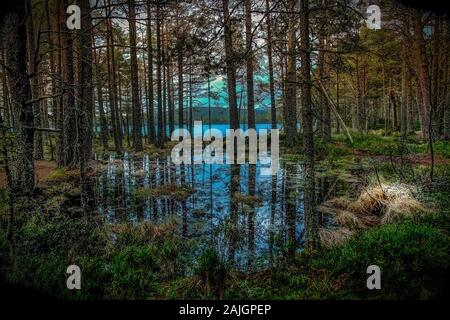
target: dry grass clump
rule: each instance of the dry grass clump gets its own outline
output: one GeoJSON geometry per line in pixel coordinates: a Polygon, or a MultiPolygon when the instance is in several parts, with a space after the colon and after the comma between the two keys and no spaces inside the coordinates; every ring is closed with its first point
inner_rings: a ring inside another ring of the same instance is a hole
{"type": "Polygon", "coordinates": [[[415,197],[409,186],[402,184],[379,184],[369,188],[362,192],[356,201],[351,202],[345,198],[336,198],[326,202],[318,210],[332,215],[336,228],[327,230],[321,229],[321,237],[325,246],[330,245],[336,245],[347,239],[351,234],[349,230],[353,232],[383,224],[391,223],[402,217],[412,216],[415,214],[422,214],[428,211],[415,197]]]}
{"type": "Polygon", "coordinates": [[[330,229],[322,228],[319,230],[319,234],[322,246],[327,247],[327,248],[345,243],[348,240],[355,234],[355,231],[345,227],[338,227],[336,228],[330,229]]]}
{"type": "Polygon", "coordinates": [[[330,200],[326,202],[327,206],[338,209],[345,209],[349,206],[350,202],[350,200],[344,197],[335,197],[337,198],[330,199],[330,200]]]}
{"type": "Polygon", "coordinates": [[[427,211],[420,201],[417,200],[408,186],[403,184],[380,184],[362,193],[355,203],[354,201],[349,209],[362,215],[375,215],[381,218],[381,223],[389,223],[397,218],[405,216],[410,216],[416,213],[424,213],[427,211]]]}
{"type": "Polygon", "coordinates": [[[135,225],[130,224],[126,223],[119,223],[108,225],[107,228],[113,233],[117,235],[132,235],[137,238],[146,243],[149,243],[163,239],[168,236],[175,234],[177,230],[180,222],[176,219],[170,219],[164,223],[160,224],[155,224],[147,221],[141,222],[135,225]]]}
{"type": "Polygon", "coordinates": [[[338,208],[335,212],[334,217],[334,223],[338,225],[355,229],[359,229],[364,227],[364,223],[361,218],[357,216],[354,212],[346,210],[339,210],[338,208]]]}

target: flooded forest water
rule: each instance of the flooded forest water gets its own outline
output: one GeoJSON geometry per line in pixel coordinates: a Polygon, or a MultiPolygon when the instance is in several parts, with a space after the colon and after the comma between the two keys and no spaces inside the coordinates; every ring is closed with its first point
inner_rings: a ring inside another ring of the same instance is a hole
{"type": "MultiPolygon", "coordinates": [[[[212,246],[224,260],[241,270],[253,271],[267,267],[279,256],[285,255],[287,251],[301,250],[303,241],[302,162],[281,161],[277,174],[272,176],[260,175],[261,164],[252,165],[246,164],[240,165],[216,164],[176,165],[172,163],[170,156],[154,159],[147,155],[137,156],[126,153],[119,158],[113,155],[97,156],[97,160],[105,163],[105,169],[95,182],[96,207],[107,223],[135,223],[146,221],[155,224],[163,224],[176,218],[179,235],[189,239],[195,239],[199,245],[198,251],[212,246]]],[[[318,203],[333,196],[345,187],[345,183],[340,183],[332,177],[326,175],[316,181],[318,203]]],[[[330,223],[328,218],[321,215],[321,224],[326,225],[330,223]]]]}

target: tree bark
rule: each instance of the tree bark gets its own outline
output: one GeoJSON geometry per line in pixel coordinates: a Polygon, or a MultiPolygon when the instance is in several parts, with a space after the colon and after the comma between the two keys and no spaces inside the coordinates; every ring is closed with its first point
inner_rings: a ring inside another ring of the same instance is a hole
{"type": "Polygon", "coordinates": [[[246,77],[247,93],[247,97],[248,129],[256,129],[254,104],[255,104],[254,98],[254,94],[253,63],[253,53],[252,44],[253,40],[252,29],[251,3],[251,2],[250,0],[244,0],[245,22],[245,30],[246,52],[246,77]]]}
{"type": "Polygon", "coordinates": [[[157,145],[162,148],[164,144],[163,125],[163,108],[162,104],[163,100],[162,93],[162,61],[161,54],[162,56],[161,43],[161,11],[160,4],[157,4],[156,21],[156,30],[157,52],[157,101],[158,107],[157,111],[158,123],[158,134],[157,145]]]}
{"type": "MultiPolygon", "coordinates": [[[[116,75],[114,41],[113,30],[112,26],[111,17],[106,18],[107,30],[107,51],[108,71],[109,75],[108,80],[109,102],[110,111],[111,115],[111,119],[114,141],[116,152],[121,153],[122,151],[122,128],[118,110],[117,87],[116,75]]],[[[109,9],[107,8],[106,16],[111,16],[112,12],[110,5],[110,0],[108,0],[109,9]]]]}
{"type": "Polygon", "coordinates": [[[285,86],[286,98],[286,102],[284,110],[284,119],[286,138],[286,144],[290,146],[294,145],[297,138],[297,89],[296,60],[297,56],[296,49],[296,44],[295,21],[297,20],[295,16],[296,5],[297,1],[295,0],[288,0],[288,27],[287,31],[288,37],[288,43],[287,70],[285,86]]]}
{"type": "Polygon", "coordinates": [[[301,0],[300,34],[301,64],[302,88],[302,118],[303,140],[303,146],[305,158],[304,173],[305,178],[304,187],[304,204],[305,226],[306,231],[305,236],[306,243],[308,248],[313,249],[317,248],[319,244],[319,234],[318,236],[319,222],[316,210],[315,197],[315,178],[314,147],[313,124],[313,113],[311,99],[311,62],[310,53],[311,55],[309,28],[309,0],[301,0]]]}
{"type": "Polygon", "coordinates": [[[108,143],[109,133],[108,124],[104,108],[103,91],[103,76],[99,68],[100,62],[98,58],[98,54],[94,50],[95,63],[97,67],[96,74],[97,99],[98,105],[99,114],[100,130],[100,138],[102,145],[105,150],[108,150],[108,143]]]}
{"type": "Polygon", "coordinates": [[[409,116],[408,112],[411,107],[410,104],[411,104],[410,97],[411,99],[410,88],[410,79],[409,68],[407,60],[407,45],[404,40],[402,43],[402,79],[401,86],[402,84],[401,111],[401,119],[400,124],[402,136],[404,137],[408,134],[410,129],[408,125],[409,121],[408,120],[409,116]]]}
{"type": "MultiPolygon", "coordinates": [[[[64,115],[64,140],[63,165],[66,166],[72,167],[76,165],[78,161],[77,156],[78,129],[76,105],[75,100],[75,86],[74,71],[73,42],[72,33],[65,26],[65,19],[62,22],[62,43],[63,47],[62,62],[64,67],[65,79],[64,77],[65,84],[64,107],[65,110],[64,115]]],[[[64,13],[68,4],[68,0],[65,0],[62,9],[64,13]]]]}
{"type": "Polygon", "coordinates": [[[223,14],[224,33],[225,59],[226,63],[227,83],[227,87],[229,104],[230,129],[238,130],[239,126],[238,111],[237,106],[236,83],[236,65],[235,56],[233,48],[232,30],[231,25],[229,7],[229,0],[222,0],[223,14]]]}
{"type": "Polygon", "coordinates": [[[82,161],[87,165],[93,158],[92,148],[94,107],[93,86],[93,75],[92,66],[93,60],[92,41],[90,7],[89,0],[81,0],[79,3],[81,11],[81,30],[79,30],[77,38],[78,44],[78,52],[79,56],[78,61],[78,92],[79,96],[78,103],[79,103],[78,112],[80,112],[80,122],[78,127],[80,142],[80,151],[79,153],[80,161],[82,161]]]}
{"type": "Polygon", "coordinates": [[[1,25],[3,44],[6,49],[5,60],[5,65],[7,71],[11,102],[14,114],[16,129],[16,134],[15,149],[12,155],[12,160],[10,169],[12,186],[11,187],[13,193],[23,195],[28,195],[32,193],[35,187],[34,166],[33,152],[34,132],[33,105],[27,102],[32,99],[31,87],[28,79],[27,66],[27,55],[26,14],[25,1],[17,1],[14,5],[10,5],[9,10],[4,13],[1,25]]]}
{"type": "Polygon", "coordinates": [[[425,44],[423,33],[423,24],[421,20],[421,16],[419,12],[417,12],[413,18],[414,38],[413,42],[418,76],[418,81],[420,93],[420,100],[418,101],[419,117],[421,128],[422,137],[428,140],[429,126],[429,120],[431,108],[430,89],[429,75],[425,44]]]}
{"type": "Polygon", "coordinates": [[[151,1],[149,0],[147,2],[147,31],[148,53],[148,102],[147,119],[147,123],[149,135],[149,142],[154,143],[156,135],[155,131],[154,110],[154,102],[153,69],[153,51],[152,40],[151,17],[151,1]]]}
{"type": "Polygon", "coordinates": [[[271,123],[272,129],[276,129],[277,127],[276,102],[275,101],[275,87],[274,74],[272,46],[273,46],[272,33],[272,25],[270,4],[270,0],[266,0],[266,13],[267,35],[267,54],[268,58],[269,80],[269,85],[271,108],[271,123]]]}
{"type": "Polygon", "coordinates": [[[136,38],[136,20],[135,5],[136,5],[134,0],[128,0],[128,9],[129,13],[128,18],[129,24],[129,28],[130,56],[131,75],[132,107],[132,129],[133,145],[134,151],[138,152],[143,151],[142,136],[141,101],[140,103],[139,92],[138,70],[137,61],[136,38]]]}
{"type": "MultiPolygon", "coordinates": [[[[39,94],[39,78],[37,75],[38,64],[37,57],[37,52],[38,48],[35,40],[35,35],[33,15],[32,5],[31,0],[26,0],[27,10],[29,12],[26,25],[27,31],[27,44],[28,66],[28,72],[31,76],[30,80],[31,84],[32,95],[32,99],[38,98],[39,94]]],[[[34,131],[34,158],[37,160],[43,159],[44,155],[43,150],[43,143],[42,132],[38,131],[34,131]]],[[[42,125],[41,119],[42,115],[41,113],[40,102],[36,102],[32,104],[34,116],[34,127],[41,127],[42,125]]]]}
{"type": "Polygon", "coordinates": [[[173,85],[173,71],[172,66],[173,66],[171,61],[169,58],[167,69],[167,84],[168,106],[168,117],[169,131],[169,135],[171,135],[174,130],[174,115],[175,117],[174,106],[173,85]]]}

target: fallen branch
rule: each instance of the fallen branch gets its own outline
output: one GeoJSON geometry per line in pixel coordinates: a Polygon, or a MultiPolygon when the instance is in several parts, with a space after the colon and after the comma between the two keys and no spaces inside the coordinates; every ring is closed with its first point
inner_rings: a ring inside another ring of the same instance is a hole
{"type": "Polygon", "coordinates": [[[44,128],[34,127],[29,128],[32,129],[36,131],[52,132],[61,132],[61,130],[59,129],[44,128]]]}
{"type": "Polygon", "coordinates": [[[337,109],[334,103],[327,93],[320,80],[319,80],[316,76],[314,80],[317,81],[318,84],[320,89],[329,103],[331,107],[331,109],[344,128],[347,136],[351,143],[353,144],[353,140],[347,127],[345,123],[337,111],[337,109]]]}

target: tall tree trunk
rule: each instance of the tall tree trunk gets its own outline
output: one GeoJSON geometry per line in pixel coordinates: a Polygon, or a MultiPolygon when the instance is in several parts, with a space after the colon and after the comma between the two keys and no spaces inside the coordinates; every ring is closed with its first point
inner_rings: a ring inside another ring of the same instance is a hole
{"type": "Polygon", "coordinates": [[[427,60],[425,44],[423,33],[423,24],[421,20],[421,15],[418,11],[413,18],[414,39],[413,43],[416,62],[416,66],[418,75],[418,81],[420,93],[420,100],[418,101],[419,117],[421,128],[422,137],[428,140],[429,130],[429,120],[431,108],[429,72],[428,69],[428,60],[427,60]]]}
{"type": "MultiPolygon", "coordinates": [[[[443,89],[443,105],[444,105],[442,114],[443,122],[443,138],[450,141],[450,89],[448,85],[443,89]]],[[[444,69],[445,67],[443,78],[443,82],[450,83],[449,60],[448,54],[447,54],[450,49],[450,23],[447,19],[444,23],[445,28],[444,33],[446,40],[446,50],[443,50],[445,64],[444,62],[444,69]]]]}
{"type": "Polygon", "coordinates": [[[364,102],[364,86],[365,82],[364,73],[362,69],[361,63],[361,59],[360,55],[357,55],[355,69],[356,67],[356,101],[355,108],[352,113],[352,127],[360,132],[364,130],[365,117],[364,102]]]}
{"type": "MultiPolygon", "coordinates": [[[[2,106],[4,109],[4,125],[6,125],[9,127],[14,127],[14,122],[13,120],[14,112],[12,112],[11,107],[9,95],[9,91],[7,83],[7,78],[6,74],[7,72],[5,68],[2,68],[1,78],[2,84],[2,106]]],[[[7,60],[5,58],[5,51],[7,50],[1,50],[0,53],[1,53],[0,57],[3,61],[7,60]]]]}
{"type": "MultiPolygon", "coordinates": [[[[142,121],[143,131],[144,137],[147,142],[150,142],[150,133],[149,135],[150,126],[148,126],[149,114],[149,99],[148,84],[147,77],[143,76],[145,77],[142,77],[143,81],[141,81],[140,91],[141,101],[143,101],[145,95],[146,107],[142,106],[141,111],[142,109],[142,121]],[[145,113],[144,111],[145,108],[145,113]]],[[[146,59],[143,55],[142,61],[143,65],[143,74],[148,76],[148,72],[146,59]]]]}
{"type": "Polygon", "coordinates": [[[183,51],[184,49],[181,40],[178,44],[177,56],[178,78],[178,122],[179,128],[183,128],[184,124],[184,111],[183,109],[184,101],[183,94],[184,96],[183,79],[183,51]]]}
{"type": "Polygon", "coordinates": [[[98,54],[94,51],[95,66],[97,66],[96,75],[97,98],[98,104],[100,128],[100,138],[102,145],[105,150],[108,150],[108,144],[109,132],[107,119],[105,113],[104,107],[103,92],[103,76],[99,67],[100,63],[98,58],[98,54]]]}
{"type": "Polygon", "coordinates": [[[174,130],[174,115],[175,117],[174,106],[173,85],[173,71],[172,66],[173,66],[171,61],[169,58],[167,69],[167,76],[168,108],[168,117],[169,131],[169,135],[171,135],[174,130]]]}
{"type": "Polygon", "coordinates": [[[129,32],[130,52],[131,78],[132,100],[132,127],[133,147],[136,152],[143,151],[142,136],[141,102],[139,96],[138,68],[137,63],[136,35],[136,25],[135,0],[128,0],[129,18],[128,16],[129,26],[129,32]]]}
{"type": "Polygon", "coordinates": [[[254,96],[253,62],[254,59],[253,54],[252,44],[253,40],[252,23],[251,8],[251,0],[244,0],[245,22],[245,30],[246,52],[246,75],[247,95],[248,129],[256,129],[254,103],[255,105],[254,96]]]}
{"type": "MultiPolygon", "coordinates": [[[[254,71],[253,60],[254,60],[252,47],[253,37],[252,27],[251,4],[250,0],[244,0],[245,22],[245,30],[246,52],[246,74],[247,96],[247,113],[248,129],[256,129],[255,113],[254,106],[255,103],[254,98],[254,71]]],[[[254,241],[254,225],[255,205],[251,203],[248,215],[248,250],[249,254],[248,265],[248,271],[251,272],[253,267],[254,241]]],[[[248,181],[248,186],[249,196],[255,196],[256,190],[256,164],[249,164],[248,181]]]]}
{"type": "MultiPolygon", "coordinates": [[[[56,79],[55,84],[61,92],[64,88],[62,55],[63,49],[63,37],[62,33],[66,30],[64,15],[65,16],[64,8],[62,4],[62,0],[56,0],[56,13],[57,19],[55,19],[55,43],[56,49],[54,53],[55,65],[55,75],[56,79]]],[[[65,115],[64,100],[64,95],[60,95],[57,99],[56,106],[56,126],[59,130],[56,141],[57,149],[57,158],[58,166],[64,166],[64,119],[65,115]]]]}
{"type": "Polygon", "coordinates": [[[149,135],[149,142],[155,143],[155,139],[156,135],[155,131],[154,110],[154,99],[153,76],[153,51],[152,40],[151,17],[151,1],[149,0],[147,2],[147,31],[148,53],[148,102],[147,119],[147,123],[149,135]]]}
{"type": "MultiPolygon", "coordinates": [[[[222,0],[224,32],[224,38],[225,56],[227,79],[227,87],[229,110],[230,129],[236,130],[240,128],[237,104],[236,83],[236,69],[235,54],[233,48],[233,38],[230,13],[228,0],[222,0]]],[[[238,203],[233,198],[234,194],[239,190],[240,178],[240,165],[236,164],[232,164],[230,170],[231,170],[230,185],[230,217],[232,228],[230,239],[230,246],[228,255],[230,260],[234,262],[237,240],[238,203]]],[[[236,141],[233,141],[234,147],[234,152],[236,152],[236,141]]]]}
{"type": "Polygon", "coordinates": [[[397,105],[396,100],[395,93],[393,89],[390,90],[390,94],[389,96],[392,113],[392,129],[395,131],[399,130],[398,129],[398,124],[397,109],[397,105]]]}
{"type": "Polygon", "coordinates": [[[229,114],[230,128],[236,130],[239,128],[238,111],[237,106],[236,83],[236,73],[235,56],[233,46],[232,32],[228,0],[222,0],[223,13],[224,33],[225,59],[226,63],[227,83],[227,87],[229,103],[229,114]]]}
{"type": "MultiPolygon", "coordinates": [[[[57,79],[56,70],[60,67],[56,65],[58,59],[56,57],[60,49],[60,48],[56,46],[58,42],[57,37],[59,37],[58,28],[58,18],[54,19],[56,24],[56,25],[52,23],[50,16],[50,11],[49,4],[50,0],[45,0],[45,7],[46,21],[48,33],[47,40],[49,44],[50,53],[49,54],[49,66],[51,77],[51,93],[53,97],[51,100],[51,109],[52,119],[48,121],[48,127],[52,127],[57,128],[57,116],[59,108],[59,97],[56,96],[58,91],[56,86],[57,82],[56,77],[57,79]]],[[[50,152],[51,156],[50,160],[55,160],[55,149],[53,141],[50,133],[47,138],[50,148],[50,152]]],[[[52,12],[53,14],[57,14],[58,4],[56,1],[56,12],[52,12]]]]}
{"type": "MultiPolygon", "coordinates": [[[[78,135],[77,137],[78,130],[77,115],[75,99],[74,59],[73,54],[73,40],[72,33],[65,27],[62,32],[63,57],[62,61],[64,68],[63,68],[65,75],[65,87],[64,106],[65,110],[64,115],[64,141],[63,164],[65,166],[74,167],[77,163],[77,149],[78,135]]],[[[68,0],[65,0],[62,10],[65,10],[68,4],[68,0]]]]}
{"type": "Polygon", "coordinates": [[[189,130],[191,134],[192,136],[193,134],[193,80],[192,61],[193,60],[189,59],[189,130]]]}
{"type": "MultiPolygon", "coordinates": [[[[31,84],[32,95],[33,99],[38,98],[39,94],[39,78],[37,74],[37,70],[39,66],[37,64],[37,52],[39,49],[37,46],[35,39],[34,23],[32,5],[31,0],[26,0],[28,15],[26,26],[27,32],[28,73],[32,76],[30,80],[31,84]]],[[[43,159],[44,156],[43,151],[43,144],[42,131],[36,130],[34,132],[34,159],[43,159]]],[[[32,104],[34,116],[34,127],[41,127],[41,110],[39,101],[32,104]]]]}
{"type": "Polygon", "coordinates": [[[162,148],[164,144],[163,125],[163,108],[162,104],[163,100],[162,93],[162,69],[161,71],[162,64],[161,57],[162,53],[161,46],[161,11],[160,4],[157,4],[156,23],[156,30],[157,52],[157,101],[158,107],[157,111],[158,123],[158,134],[157,145],[162,148]]]}
{"type": "Polygon", "coordinates": [[[309,248],[313,249],[317,247],[319,243],[319,234],[318,236],[319,222],[316,210],[315,195],[315,178],[314,147],[313,124],[313,113],[311,99],[311,60],[310,55],[311,53],[309,29],[309,0],[301,0],[300,34],[301,64],[302,88],[302,118],[303,140],[303,146],[305,158],[304,183],[304,210],[306,235],[306,243],[309,248]]]}
{"type": "Polygon", "coordinates": [[[402,79],[401,86],[402,84],[401,111],[401,120],[400,124],[402,136],[404,137],[408,134],[410,129],[408,125],[408,119],[409,117],[408,112],[411,106],[410,105],[411,101],[410,100],[411,95],[410,92],[410,79],[409,68],[407,58],[407,46],[406,41],[402,41],[402,79]]]}
{"type": "Polygon", "coordinates": [[[108,0],[108,6],[106,14],[108,17],[106,18],[107,34],[107,51],[108,73],[109,75],[108,80],[109,102],[109,106],[111,115],[111,119],[113,134],[115,148],[116,152],[121,153],[122,151],[122,131],[121,122],[118,110],[117,88],[115,58],[115,51],[113,31],[111,18],[112,12],[110,0],[108,0]]]}
{"type": "Polygon", "coordinates": [[[9,5],[9,9],[4,13],[0,28],[2,32],[2,39],[4,48],[6,48],[5,63],[10,91],[11,104],[13,109],[16,127],[16,135],[15,148],[12,158],[12,165],[10,169],[12,186],[10,186],[13,193],[24,195],[28,195],[32,193],[35,186],[33,148],[34,136],[33,105],[29,103],[32,98],[32,93],[27,71],[27,53],[26,14],[25,1],[17,1],[14,5],[9,5]]]}
{"type": "MultiPolygon", "coordinates": [[[[163,112],[163,121],[162,134],[165,141],[167,137],[166,127],[167,129],[167,71],[166,73],[167,67],[167,63],[165,55],[166,50],[165,49],[165,45],[163,45],[162,56],[162,84],[163,88],[162,91],[163,102],[162,100],[163,112]]],[[[164,31],[163,33],[163,38],[162,43],[164,44],[165,43],[164,36],[164,31]]],[[[164,30],[164,24],[162,28],[164,30]]]]}
{"type": "Polygon", "coordinates": [[[431,79],[430,86],[430,93],[431,105],[433,116],[433,129],[435,137],[439,137],[440,133],[440,129],[439,108],[440,77],[439,76],[441,72],[440,67],[443,66],[440,62],[440,51],[442,46],[441,39],[441,21],[440,17],[435,17],[433,21],[433,38],[432,42],[430,75],[431,79]]]}
{"type": "Polygon", "coordinates": [[[439,61],[440,68],[438,68],[439,78],[439,83],[438,81],[439,88],[437,94],[437,106],[436,115],[438,128],[439,138],[444,138],[445,109],[447,108],[448,104],[447,95],[448,97],[449,82],[448,78],[449,70],[449,57],[448,52],[450,49],[450,36],[449,32],[448,27],[449,20],[441,18],[440,31],[439,61]]]}
{"type": "Polygon", "coordinates": [[[277,127],[276,107],[275,98],[275,94],[274,73],[272,47],[273,43],[272,36],[272,22],[271,17],[270,0],[266,0],[266,12],[267,34],[267,41],[266,39],[267,45],[268,64],[269,74],[269,86],[271,106],[271,123],[272,129],[276,129],[277,127]]]}
{"type": "MultiPolygon", "coordinates": [[[[321,62],[319,72],[319,77],[323,86],[323,88],[328,94],[330,89],[330,63],[331,65],[329,50],[330,52],[330,39],[328,27],[329,19],[329,9],[328,11],[329,1],[327,0],[323,0],[323,6],[325,7],[324,16],[324,23],[322,32],[320,36],[321,47],[322,49],[319,53],[322,61],[321,62]]],[[[331,137],[331,115],[330,106],[327,98],[322,94],[320,101],[320,106],[322,118],[320,120],[322,123],[322,138],[326,141],[330,141],[331,137]]]]}
{"type": "MultiPolygon", "coordinates": [[[[340,85],[339,70],[340,69],[336,68],[336,111],[339,115],[340,113],[340,85]]],[[[340,121],[336,121],[336,133],[339,134],[340,132],[340,121]]]]}
{"type": "Polygon", "coordinates": [[[89,0],[80,0],[78,3],[81,10],[81,29],[77,31],[77,51],[78,93],[77,124],[78,124],[78,157],[80,169],[81,201],[81,206],[85,212],[90,212],[94,209],[93,196],[93,184],[92,177],[86,175],[86,170],[93,157],[92,153],[93,125],[94,107],[93,98],[92,45],[90,6],[89,0]]]}
{"type": "Polygon", "coordinates": [[[80,159],[84,164],[88,165],[93,158],[92,149],[94,108],[93,85],[93,78],[92,64],[93,60],[92,53],[92,38],[91,29],[92,25],[91,21],[89,0],[80,0],[79,3],[81,11],[81,28],[78,33],[77,39],[78,43],[78,93],[79,97],[78,102],[79,103],[78,112],[80,112],[80,118],[81,123],[78,124],[80,143],[80,151],[79,155],[80,159]]]}
{"type": "Polygon", "coordinates": [[[286,138],[287,136],[286,143],[288,145],[293,146],[297,138],[297,89],[296,60],[297,56],[296,51],[296,37],[295,30],[296,20],[295,13],[297,0],[288,0],[288,28],[287,32],[288,36],[288,43],[287,70],[285,87],[286,89],[286,104],[284,110],[284,119],[286,138]]]}

